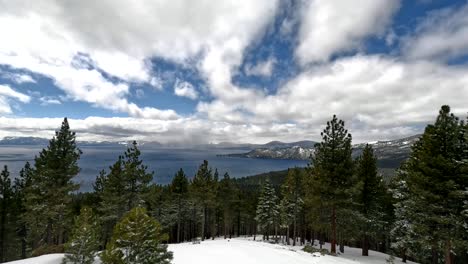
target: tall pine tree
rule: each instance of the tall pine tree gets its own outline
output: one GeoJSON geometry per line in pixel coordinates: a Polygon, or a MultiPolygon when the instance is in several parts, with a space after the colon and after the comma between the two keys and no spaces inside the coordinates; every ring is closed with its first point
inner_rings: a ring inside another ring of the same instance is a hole
{"type": "Polygon", "coordinates": [[[359,189],[356,202],[359,204],[361,213],[365,221],[365,228],[363,229],[362,248],[362,256],[369,256],[369,242],[370,236],[374,234],[379,230],[378,226],[382,226],[383,218],[382,200],[386,198],[385,193],[386,192],[382,177],[379,176],[377,170],[377,159],[374,154],[372,146],[367,143],[362,154],[358,160],[357,167],[357,179],[359,183],[359,189]]]}
{"type": "Polygon", "coordinates": [[[182,168],[177,172],[170,186],[171,191],[173,200],[176,204],[176,216],[177,222],[176,241],[178,244],[181,240],[180,239],[182,224],[187,205],[188,191],[188,187],[189,183],[185,174],[182,168]]]}
{"type": "Polygon", "coordinates": [[[337,229],[337,209],[345,204],[349,202],[350,196],[347,189],[352,185],[353,163],[351,155],[351,144],[352,138],[344,126],[344,121],[340,120],[334,115],[331,121],[327,121],[327,126],[321,134],[322,138],[322,142],[315,145],[315,154],[312,158],[311,163],[312,188],[313,195],[319,197],[321,205],[329,209],[330,213],[329,217],[331,236],[331,253],[336,255],[337,229]]]}
{"type": "Polygon", "coordinates": [[[462,248],[460,220],[463,209],[464,194],[468,185],[466,170],[467,162],[465,154],[466,148],[466,137],[464,128],[457,117],[452,114],[449,106],[442,106],[435,123],[427,126],[421,138],[413,145],[411,155],[407,163],[407,179],[409,194],[409,198],[412,202],[414,215],[419,216],[414,221],[414,231],[420,235],[421,243],[432,248],[434,264],[438,258],[438,253],[443,253],[446,264],[453,263],[453,251],[462,248]]]}
{"type": "Polygon", "coordinates": [[[0,262],[5,262],[7,259],[6,255],[9,248],[9,242],[11,241],[11,237],[8,236],[9,231],[9,225],[11,213],[11,203],[13,196],[13,192],[10,177],[9,179],[10,174],[6,165],[0,174],[0,262]]]}
{"type": "Polygon", "coordinates": [[[276,230],[280,215],[280,210],[278,202],[278,198],[272,185],[268,179],[267,179],[263,185],[261,191],[258,202],[256,212],[256,219],[264,235],[264,239],[269,240],[272,229],[276,230]]]}
{"type": "Polygon", "coordinates": [[[297,245],[296,244],[297,227],[300,214],[302,210],[304,202],[303,197],[304,193],[303,186],[303,172],[298,168],[288,169],[288,173],[284,182],[282,186],[282,193],[283,197],[281,203],[282,210],[283,214],[283,219],[287,227],[287,244],[289,245],[289,227],[291,224],[293,228],[292,233],[293,242],[293,246],[297,245]]]}
{"type": "Polygon", "coordinates": [[[54,137],[49,142],[47,148],[43,149],[35,159],[33,172],[31,176],[31,185],[25,189],[25,203],[26,209],[25,216],[25,220],[30,231],[30,237],[34,247],[43,246],[59,245],[64,243],[64,235],[68,226],[70,226],[71,193],[79,189],[79,185],[73,182],[73,178],[80,172],[78,161],[82,152],[77,146],[75,140],[75,133],[71,131],[66,117],[62,123],[60,130],[56,132],[54,137]]]}

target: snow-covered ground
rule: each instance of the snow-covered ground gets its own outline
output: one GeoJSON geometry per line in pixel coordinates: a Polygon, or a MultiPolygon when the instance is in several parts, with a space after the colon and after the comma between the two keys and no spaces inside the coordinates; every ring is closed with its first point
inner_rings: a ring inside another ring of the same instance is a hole
{"type": "MultiPolygon", "coordinates": [[[[267,243],[260,241],[253,241],[252,238],[237,238],[228,240],[221,239],[204,241],[199,244],[185,243],[169,245],[169,250],[174,253],[173,264],[215,264],[219,263],[228,264],[282,264],[286,263],[291,264],[355,264],[359,263],[386,264],[386,260],[390,256],[378,252],[370,251],[368,257],[361,256],[361,249],[345,247],[345,253],[337,257],[329,256],[314,256],[301,250],[300,246],[293,247],[267,243]]],[[[19,261],[9,262],[9,264],[60,264],[63,254],[53,254],[19,261]]],[[[402,263],[399,258],[395,258],[395,263],[402,263]]],[[[329,244],[325,244],[325,248],[329,248],[329,244]]]]}

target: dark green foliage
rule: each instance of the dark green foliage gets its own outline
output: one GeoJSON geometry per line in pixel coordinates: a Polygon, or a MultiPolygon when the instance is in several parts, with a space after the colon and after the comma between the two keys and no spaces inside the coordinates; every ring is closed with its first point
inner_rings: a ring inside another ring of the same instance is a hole
{"type": "Polygon", "coordinates": [[[9,227],[11,214],[12,210],[11,203],[13,199],[13,192],[9,176],[10,174],[6,165],[4,168],[0,174],[0,262],[4,262],[7,258],[7,251],[10,247],[9,242],[11,239],[9,227]]]}
{"type": "Polygon", "coordinates": [[[460,224],[463,220],[459,219],[463,210],[463,202],[466,198],[465,193],[468,183],[468,179],[466,171],[467,163],[465,150],[467,146],[464,125],[451,113],[449,106],[442,106],[435,123],[427,126],[423,135],[413,146],[411,155],[405,167],[409,203],[411,214],[406,216],[411,221],[413,230],[417,235],[418,243],[432,249],[434,259],[439,254],[445,255],[445,263],[451,263],[452,256],[451,252],[463,249],[463,238],[465,232],[460,224]]]}
{"type": "Polygon", "coordinates": [[[385,199],[389,197],[386,196],[386,188],[384,185],[383,180],[377,173],[376,159],[371,145],[367,144],[364,149],[362,154],[358,160],[357,167],[358,193],[357,193],[356,202],[359,206],[364,224],[362,230],[362,256],[368,256],[369,245],[370,236],[375,236],[378,232],[382,230],[384,226],[388,225],[384,220],[385,217],[384,212],[385,199]]]}
{"type": "Polygon", "coordinates": [[[162,234],[160,224],[155,220],[146,214],[145,208],[136,207],[126,214],[120,222],[115,227],[112,238],[102,255],[102,260],[104,264],[168,264],[172,259],[172,253],[167,251],[167,246],[162,243],[168,239],[167,235],[162,234]]]}
{"type": "Polygon", "coordinates": [[[228,173],[226,172],[223,177],[223,178],[219,183],[218,199],[224,225],[223,226],[223,230],[224,238],[231,237],[233,233],[233,227],[235,219],[236,210],[239,206],[239,192],[238,188],[235,183],[230,177],[228,173]]]}
{"type": "Polygon", "coordinates": [[[215,179],[213,175],[212,170],[208,165],[208,161],[205,160],[200,166],[195,176],[192,181],[191,186],[191,194],[194,201],[194,205],[198,207],[201,212],[201,233],[200,233],[202,240],[210,236],[208,233],[211,233],[211,237],[214,235],[209,228],[208,223],[212,220],[211,217],[213,214],[213,210],[216,206],[217,181],[215,179]]]}
{"type": "Polygon", "coordinates": [[[280,210],[279,205],[278,198],[273,187],[268,180],[263,184],[260,194],[257,206],[256,215],[256,219],[264,235],[264,238],[268,240],[271,233],[274,229],[276,235],[277,228],[279,223],[280,210]]]}
{"type": "Polygon", "coordinates": [[[65,234],[71,221],[70,215],[71,193],[78,189],[79,185],[73,182],[73,178],[79,173],[78,161],[81,154],[81,150],[77,148],[75,140],[75,133],[71,132],[67,119],[65,118],[60,129],[50,141],[48,146],[40,152],[39,156],[35,158],[34,168],[31,174],[31,184],[25,188],[25,204],[26,210],[24,215],[24,219],[27,224],[29,231],[29,237],[33,247],[55,245],[63,244],[65,240],[65,234]]]}
{"type": "Polygon", "coordinates": [[[119,156],[117,161],[109,168],[110,172],[106,175],[105,171],[101,171],[96,180],[94,187],[95,191],[98,195],[98,199],[100,203],[98,210],[103,226],[104,245],[109,238],[113,227],[122,216],[133,207],[145,204],[149,190],[149,185],[153,177],[153,173],[148,173],[147,169],[140,157],[141,153],[135,141],[128,147],[123,156],[119,156]]]}
{"type": "Polygon", "coordinates": [[[344,121],[337,119],[335,114],[330,122],[329,120],[325,129],[321,134],[322,138],[322,142],[316,145],[315,152],[315,156],[312,158],[310,172],[311,178],[309,182],[311,188],[309,201],[316,203],[312,207],[321,212],[320,215],[325,214],[329,216],[331,236],[331,253],[336,254],[336,241],[337,209],[348,206],[350,199],[350,187],[353,183],[352,179],[353,171],[353,161],[351,155],[351,136],[344,127],[344,121]]]}
{"type": "Polygon", "coordinates": [[[297,245],[296,244],[297,227],[299,218],[303,208],[304,200],[304,191],[303,187],[304,181],[303,177],[305,172],[297,168],[289,169],[287,176],[282,186],[281,192],[283,197],[281,201],[281,207],[282,221],[285,226],[286,224],[287,232],[287,243],[289,246],[290,229],[291,224],[292,226],[292,230],[293,246],[297,245]]]}
{"type": "Polygon", "coordinates": [[[127,148],[126,152],[124,154],[123,167],[123,171],[125,179],[125,197],[126,201],[127,211],[136,206],[141,206],[144,202],[145,194],[148,190],[148,186],[153,178],[153,173],[147,172],[147,166],[143,164],[143,162],[140,157],[141,153],[137,146],[136,140],[134,141],[131,146],[127,148]]]}
{"type": "Polygon", "coordinates": [[[66,253],[63,262],[65,264],[73,263],[74,264],[93,264],[99,245],[99,235],[98,224],[91,208],[83,207],[79,216],[75,218],[74,228],[73,228],[70,239],[65,245],[65,251],[66,253]]]}
{"type": "Polygon", "coordinates": [[[185,219],[188,212],[188,189],[189,183],[185,174],[181,168],[175,176],[170,186],[172,205],[175,210],[174,214],[176,221],[176,241],[178,244],[181,240],[181,231],[183,222],[185,219]]]}

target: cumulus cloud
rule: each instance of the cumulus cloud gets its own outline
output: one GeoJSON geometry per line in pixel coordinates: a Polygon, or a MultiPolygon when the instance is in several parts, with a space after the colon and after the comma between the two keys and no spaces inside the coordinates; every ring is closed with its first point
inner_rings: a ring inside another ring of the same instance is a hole
{"type": "Polygon", "coordinates": [[[174,94],[178,96],[190,98],[190,99],[195,100],[198,98],[198,93],[195,88],[191,83],[184,81],[177,80],[174,85],[174,94]]]}
{"type": "Polygon", "coordinates": [[[312,62],[324,62],[330,59],[331,56],[341,52],[345,52],[354,50],[360,47],[364,38],[373,35],[383,34],[386,28],[391,21],[391,17],[399,7],[401,1],[397,0],[388,1],[386,0],[369,0],[359,1],[358,7],[356,7],[356,2],[344,0],[312,0],[306,2],[303,9],[299,34],[299,44],[296,50],[296,57],[301,64],[306,64],[312,62]]]}
{"type": "Polygon", "coordinates": [[[43,106],[50,105],[60,105],[62,103],[58,98],[50,96],[43,96],[45,97],[40,97],[39,100],[43,106]]]}
{"type": "Polygon", "coordinates": [[[36,83],[36,81],[31,75],[27,74],[19,73],[1,72],[0,71],[0,76],[3,78],[8,79],[16,83],[16,84],[31,83],[36,83]]]}
{"type": "Polygon", "coordinates": [[[468,3],[460,8],[449,8],[431,12],[417,27],[413,35],[405,38],[402,42],[402,50],[405,55],[412,59],[432,59],[447,60],[461,56],[468,55],[468,3]]]}
{"type": "Polygon", "coordinates": [[[272,57],[271,57],[266,60],[260,62],[255,65],[247,65],[245,69],[245,73],[248,75],[260,76],[269,77],[273,72],[276,61],[276,59],[272,57]]]}
{"type": "Polygon", "coordinates": [[[27,103],[31,100],[30,96],[27,95],[16,91],[11,88],[10,86],[6,85],[1,85],[0,83],[0,114],[11,114],[12,112],[9,101],[10,99],[17,100],[23,103],[27,103]]]}
{"type": "MultiPolygon", "coordinates": [[[[303,70],[276,90],[268,94],[260,88],[245,87],[233,82],[233,76],[243,70],[247,74],[259,76],[271,76],[276,62],[273,58],[239,69],[243,62],[246,49],[262,36],[278,14],[279,1],[264,0],[226,1],[154,1],[106,0],[93,3],[93,8],[89,8],[90,1],[0,1],[0,32],[11,37],[0,41],[0,63],[14,69],[21,69],[50,78],[55,85],[64,91],[66,100],[84,101],[94,106],[118,112],[128,113],[128,118],[109,118],[93,117],[69,120],[82,140],[124,140],[128,139],[153,140],[164,142],[193,142],[204,143],[208,141],[265,142],[272,140],[293,141],[299,139],[317,139],[325,121],[334,113],[344,120],[357,141],[396,138],[421,132],[421,127],[434,118],[440,105],[449,103],[458,114],[465,114],[468,110],[463,99],[468,97],[468,66],[449,66],[443,63],[425,60],[444,54],[462,55],[465,20],[462,15],[466,8],[431,14],[406,41],[408,52],[406,57],[356,55],[329,60],[340,53],[358,50],[369,36],[382,37],[390,45],[400,42],[389,27],[393,15],[399,7],[401,1],[370,0],[360,1],[358,9],[352,1],[322,0],[304,1],[299,19],[287,18],[283,20],[279,30],[283,37],[297,31],[295,27],[300,25],[295,55],[303,70]],[[131,87],[134,83],[150,85],[156,90],[162,90],[167,78],[159,73],[150,60],[156,57],[176,64],[193,68],[206,85],[206,89],[178,79],[173,87],[175,95],[197,100],[201,98],[193,115],[181,116],[174,111],[140,106],[130,101],[131,95],[142,96],[142,92],[131,87]],[[432,33],[455,41],[443,48],[425,49],[422,40],[432,33]],[[413,49],[420,49],[421,55],[411,53],[413,49]],[[406,60],[418,57],[422,60],[406,60]]],[[[10,118],[2,117],[0,121],[0,135],[51,135],[60,123],[61,119],[10,118]]],[[[9,100],[28,101],[11,88],[0,96],[0,113],[11,113],[9,100]]]]}
{"type": "Polygon", "coordinates": [[[127,100],[129,82],[146,82],[157,88],[161,87],[151,72],[151,64],[147,59],[153,57],[158,57],[182,64],[188,63],[195,57],[200,57],[199,70],[208,81],[210,92],[215,96],[236,99],[252,95],[251,91],[231,84],[232,70],[241,63],[244,50],[274,17],[278,1],[190,1],[143,1],[138,4],[128,0],[93,2],[93,8],[89,8],[89,1],[70,2],[54,1],[34,2],[26,1],[0,2],[0,33],[11,36],[0,43],[0,63],[18,69],[26,69],[49,77],[74,100],[84,101],[100,107],[116,111],[126,112],[135,117],[166,118],[176,118],[177,114],[172,110],[162,110],[149,107],[141,108],[127,100]],[[93,68],[75,68],[72,63],[77,54],[85,54],[91,59],[93,68]],[[100,70],[118,78],[123,82],[110,81],[102,75],[100,70]],[[121,10],[125,10],[125,16],[121,15],[121,10]]]}

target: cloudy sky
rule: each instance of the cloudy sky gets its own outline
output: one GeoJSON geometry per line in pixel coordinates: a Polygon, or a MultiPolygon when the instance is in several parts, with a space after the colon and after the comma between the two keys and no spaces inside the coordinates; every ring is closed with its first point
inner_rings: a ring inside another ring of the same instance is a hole
{"type": "Polygon", "coordinates": [[[126,0],[76,1],[68,0],[44,1],[0,0],[0,136],[50,136],[66,115],[80,140],[122,140],[133,139],[169,142],[204,143],[224,141],[262,143],[274,140],[291,141],[307,139],[317,140],[325,122],[334,114],[345,121],[356,142],[398,138],[421,132],[426,124],[434,119],[441,105],[449,104],[456,113],[465,118],[468,111],[468,2],[452,0],[418,0],[410,1],[388,0],[255,0],[218,1],[206,0],[178,0],[138,1],[126,0]]]}

